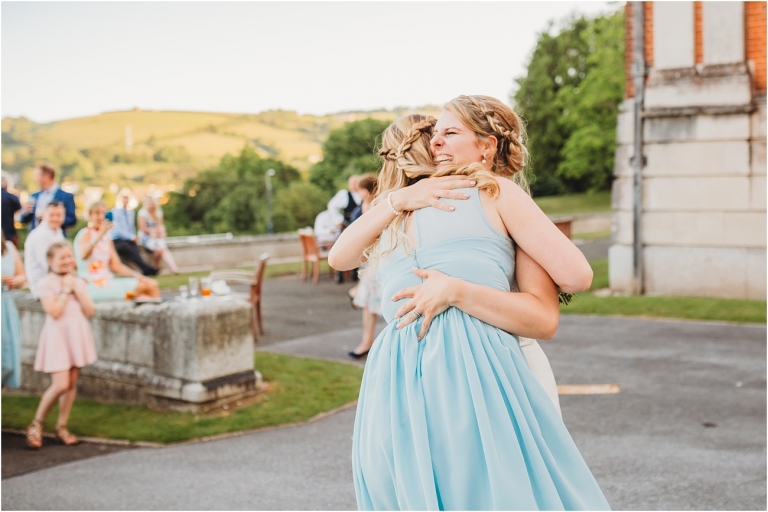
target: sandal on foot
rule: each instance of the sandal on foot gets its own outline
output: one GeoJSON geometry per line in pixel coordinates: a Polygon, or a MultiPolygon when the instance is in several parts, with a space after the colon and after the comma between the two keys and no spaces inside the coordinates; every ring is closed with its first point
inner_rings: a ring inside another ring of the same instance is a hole
{"type": "Polygon", "coordinates": [[[35,449],[41,449],[43,442],[42,433],[43,435],[43,425],[41,421],[37,420],[33,420],[33,421],[28,427],[26,431],[26,443],[28,447],[35,449]]]}
{"type": "Polygon", "coordinates": [[[65,426],[58,426],[56,429],[56,438],[64,445],[70,446],[80,443],[77,437],[69,432],[65,426]]]}

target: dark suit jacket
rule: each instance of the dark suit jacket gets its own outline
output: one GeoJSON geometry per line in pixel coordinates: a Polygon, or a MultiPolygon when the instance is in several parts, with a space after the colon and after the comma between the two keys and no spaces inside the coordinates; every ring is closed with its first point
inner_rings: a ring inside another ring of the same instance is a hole
{"type": "MultiPolygon", "coordinates": [[[[74,196],[71,194],[64,191],[58,188],[53,197],[53,201],[59,201],[63,203],[65,207],[66,213],[64,222],[61,229],[66,233],[66,228],[73,226],[77,223],[75,208],[74,196]]],[[[32,213],[22,213],[20,220],[23,223],[30,223],[30,231],[36,227],[37,223],[37,218],[36,214],[37,206],[36,202],[35,209],[32,213]]],[[[41,192],[40,190],[30,196],[36,201],[41,192]]]]}
{"type": "Polygon", "coordinates": [[[1,221],[2,227],[2,231],[6,238],[6,240],[10,240],[16,236],[16,230],[14,224],[14,216],[17,211],[21,209],[21,205],[18,197],[13,194],[9,193],[6,189],[2,189],[2,216],[1,221]]]}

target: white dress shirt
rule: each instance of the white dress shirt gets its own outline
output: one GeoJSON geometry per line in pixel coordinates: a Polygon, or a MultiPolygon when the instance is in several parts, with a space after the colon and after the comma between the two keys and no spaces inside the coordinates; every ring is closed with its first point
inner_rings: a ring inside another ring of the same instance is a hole
{"type": "Polygon", "coordinates": [[[40,280],[47,275],[49,269],[46,254],[48,249],[54,242],[66,240],[61,229],[55,231],[49,227],[47,223],[43,222],[33,230],[29,232],[24,245],[24,264],[27,281],[31,292],[34,298],[38,299],[38,293],[37,286],[40,280]]]}
{"type": "Polygon", "coordinates": [[[316,216],[314,231],[315,237],[319,245],[329,244],[335,242],[341,234],[341,230],[339,226],[343,221],[343,216],[335,211],[325,210],[316,216]]]}
{"type": "Polygon", "coordinates": [[[37,197],[35,204],[35,213],[38,218],[42,217],[43,212],[47,206],[53,199],[55,194],[59,188],[58,184],[54,184],[46,190],[42,190],[37,197]]]}
{"type": "MultiPolygon", "coordinates": [[[[329,209],[340,210],[346,209],[349,205],[349,194],[347,190],[341,190],[328,202],[329,209]]],[[[357,206],[361,203],[361,198],[358,193],[352,190],[351,194],[354,201],[357,206]]]]}

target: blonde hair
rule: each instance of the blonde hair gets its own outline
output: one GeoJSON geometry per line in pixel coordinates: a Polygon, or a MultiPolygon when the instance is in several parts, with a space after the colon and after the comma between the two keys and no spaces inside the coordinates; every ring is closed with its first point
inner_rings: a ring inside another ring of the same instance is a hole
{"type": "Polygon", "coordinates": [[[100,200],[95,202],[89,207],[88,211],[89,215],[91,215],[95,213],[98,208],[102,207],[106,210],[108,211],[109,210],[107,207],[106,203],[100,200]]]}
{"type": "Polygon", "coordinates": [[[496,151],[487,157],[491,163],[491,172],[498,176],[510,178],[522,188],[530,194],[530,190],[525,174],[525,167],[528,161],[529,154],[525,145],[526,141],[525,128],[521,119],[514,110],[493,97],[478,95],[460,95],[447,103],[443,106],[455,115],[464,125],[475,133],[479,141],[487,143],[491,136],[497,139],[496,151]]]}
{"type": "MultiPolygon", "coordinates": [[[[393,122],[382,134],[382,144],[378,153],[384,160],[379,176],[377,190],[373,205],[385,200],[390,193],[413,184],[424,178],[454,175],[465,175],[477,181],[477,188],[485,191],[495,198],[500,191],[494,176],[479,163],[475,163],[436,170],[430,150],[430,142],[436,119],[430,116],[411,114],[402,117],[393,122]]],[[[363,260],[368,262],[367,272],[375,268],[378,259],[393,251],[400,242],[407,253],[409,245],[403,229],[407,216],[412,212],[402,212],[393,219],[383,232],[389,234],[390,246],[386,248],[380,248],[381,235],[363,252],[363,260]]]]}
{"type": "Polygon", "coordinates": [[[55,242],[49,246],[46,252],[46,260],[50,262],[50,261],[60,249],[67,248],[73,250],[72,246],[69,241],[64,240],[55,242]]]}

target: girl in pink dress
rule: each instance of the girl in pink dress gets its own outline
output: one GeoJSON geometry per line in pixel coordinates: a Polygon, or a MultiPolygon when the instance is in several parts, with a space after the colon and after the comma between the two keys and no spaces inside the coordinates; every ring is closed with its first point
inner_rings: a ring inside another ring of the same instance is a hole
{"type": "Polygon", "coordinates": [[[39,297],[43,308],[47,315],[41,334],[34,365],[34,370],[51,374],[51,384],[42,397],[34,419],[27,430],[27,445],[33,448],[40,448],[42,444],[43,421],[55,402],[59,399],[59,416],[56,428],[56,436],[64,445],[72,445],[78,442],[77,438],[68,431],[66,426],[76,395],[76,385],[80,368],[96,361],[96,353],[90,325],[88,320],[95,312],[94,304],[89,295],[87,283],[73,273],[76,267],[72,246],[65,240],[51,245],[46,254],[50,272],[39,282],[39,297]]]}

